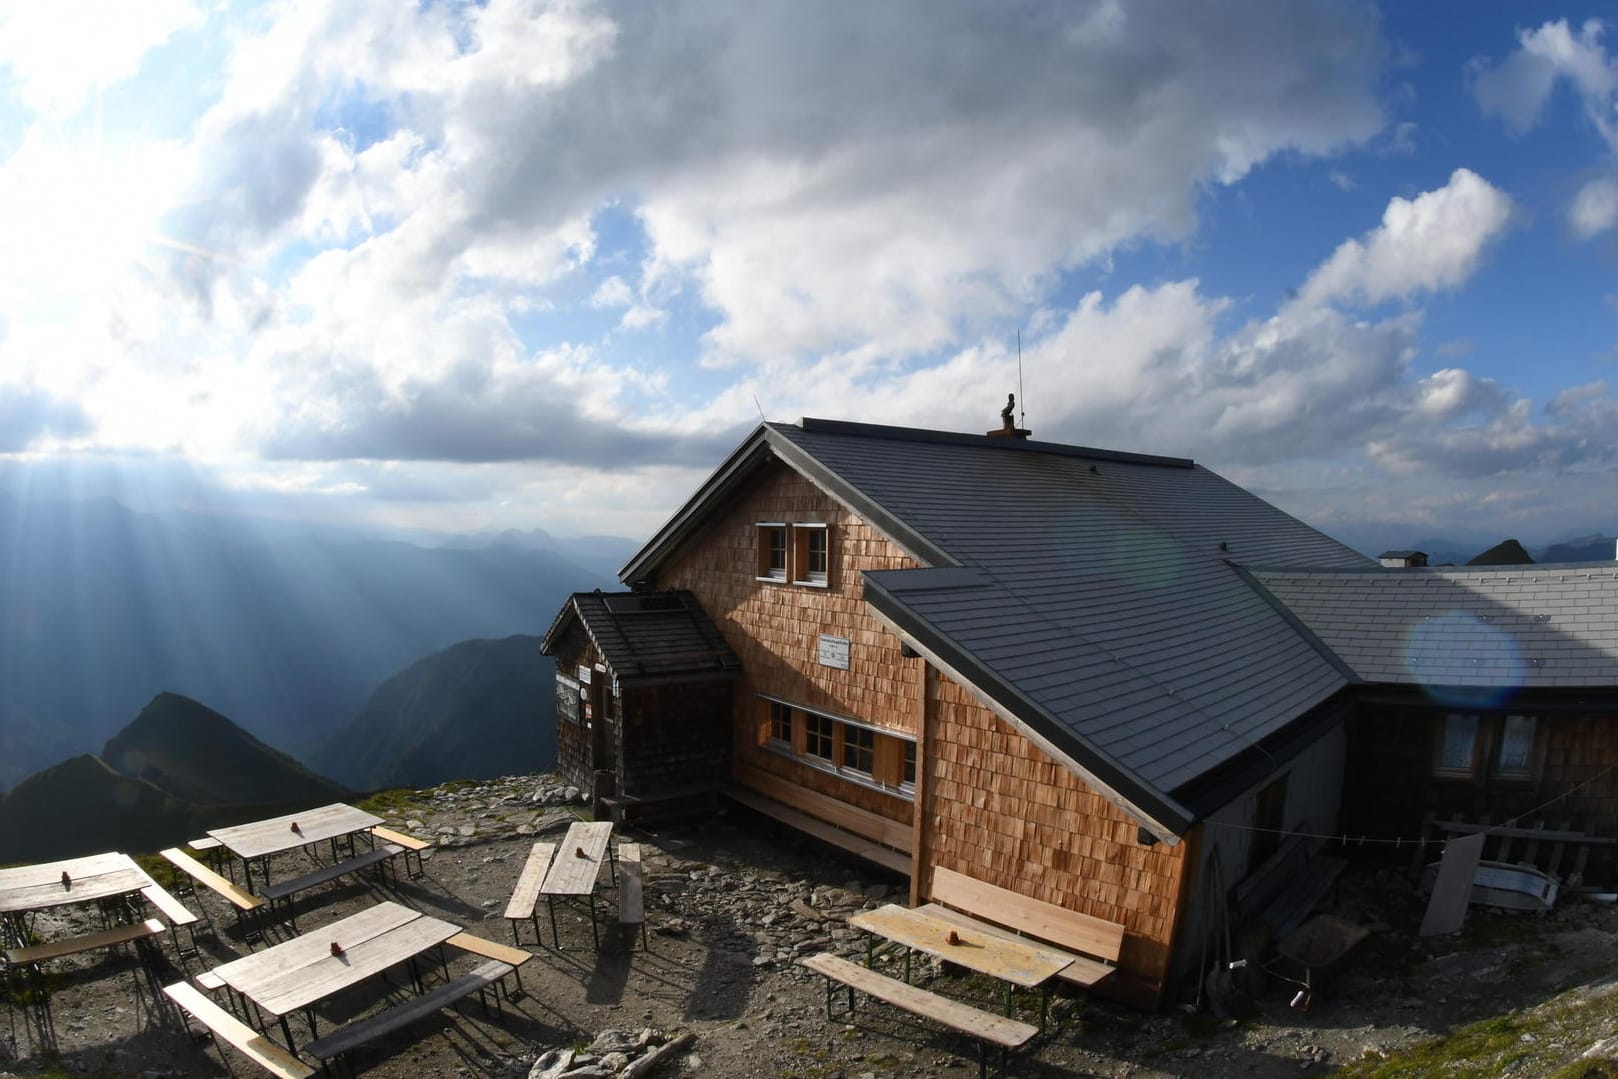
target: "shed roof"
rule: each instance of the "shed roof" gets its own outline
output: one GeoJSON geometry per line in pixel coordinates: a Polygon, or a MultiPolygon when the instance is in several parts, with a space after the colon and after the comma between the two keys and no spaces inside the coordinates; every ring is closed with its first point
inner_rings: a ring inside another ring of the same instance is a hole
{"type": "Polygon", "coordinates": [[[956,672],[1042,743],[1122,798],[1162,831],[1179,834],[1195,819],[1173,793],[1235,759],[1348,684],[1350,678],[1236,569],[1241,563],[1357,567],[1370,561],[1190,460],[1029,441],[807,419],[798,425],[766,424],[744,443],[624,570],[626,581],[647,577],[698,530],[705,511],[771,457],[779,457],[858,514],[929,568],[866,573],[865,599],[878,613],[956,672]]]}
{"type": "Polygon", "coordinates": [[[742,669],[739,660],[690,591],[595,593],[574,593],[558,613],[541,644],[541,653],[552,654],[562,635],[575,619],[583,626],[614,676],[621,682],[702,673],[733,675],[742,669]]]}
{"type": "Polygon", "coordinates": [[[1504,689],[1618,686],[1618,562],[1572,564],[1458,567],[1338,572],[1294,569],[1254,569],[1251,576],[1292,611],[1314,636],[1367,682],[1442,687],[1504,689]]]}

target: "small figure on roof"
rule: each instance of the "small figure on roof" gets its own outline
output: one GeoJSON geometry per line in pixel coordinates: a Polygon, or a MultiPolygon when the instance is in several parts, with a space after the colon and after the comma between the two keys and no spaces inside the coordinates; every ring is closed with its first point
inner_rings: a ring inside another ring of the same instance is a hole
{"type": "Polygon", "coordinates": [[[1009,430],[1014,430],[1015,395],[1009,392],[1006,404],[1001,411],[1001,417],[1004,429],[1009,430]]]}

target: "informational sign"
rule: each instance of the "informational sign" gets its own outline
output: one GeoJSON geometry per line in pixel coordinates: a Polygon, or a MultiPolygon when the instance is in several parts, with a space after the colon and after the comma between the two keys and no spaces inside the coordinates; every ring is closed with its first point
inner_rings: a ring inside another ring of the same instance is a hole
{"type": "Polygon", "coordinates": [[[578,665],[578,681],[583,684],[587,685],[592,683],[593,677],[593,672],[590,666],[584,665],[578,665]]]}
{"type": "Polygon", "coordinates": [[[850,666],[850,639],[824,635],[818,637],[818,661],[820,665],[834,669],[848,670],[850,666]]]}
{"type": "Polygon", "coordinates": [[[580,688],[577,682],[562,675],[556,679],[556,713],[565,721],[575,724],[580,723],[580,688]]]}

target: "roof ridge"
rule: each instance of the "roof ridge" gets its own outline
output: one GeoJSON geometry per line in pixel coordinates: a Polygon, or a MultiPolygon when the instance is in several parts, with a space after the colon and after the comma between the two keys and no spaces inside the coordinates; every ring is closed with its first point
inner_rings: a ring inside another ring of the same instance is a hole
{"type": "Polygon", "coordinates": [[[1000,438],[989,435],[806,417],[802,417],[797,425],[772,423],[772,427],[796,427],[805,432],[948,445],[975,446],[1009,451],[1038,453],[1176,468],[1194,468],[1196,463],[1193,459],[1017,438],[1000,438]]]}

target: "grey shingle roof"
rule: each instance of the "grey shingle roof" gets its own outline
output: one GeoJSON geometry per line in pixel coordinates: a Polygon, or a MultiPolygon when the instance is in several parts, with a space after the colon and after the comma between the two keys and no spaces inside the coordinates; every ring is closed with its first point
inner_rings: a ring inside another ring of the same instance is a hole
{"type": "Polygon", "coordinates": [[[541,644],[541,653],[552,654],[561,634],[575,617],[581,622],[616,677],[623,683],[642,678],[709,672],[720,674],[740,672],[741,663],[690,591],[665,591],[652,593],[575,593],[559,612],[541,644]]]}
{"type": "Polygon", "coordinates": [[[886,516],[874,522],[912,552],[938,551],[946,568],[867,573],[867,600],[1059,748],[1171,828],[1190,823],[1171,793],[1226,763],[1348,684],[1347,676],[1241,577],[1239,563],[1363,567],[1370,561],[1193,462],[1046,444],[807,420],[801,426],[769,425],[770,442],[789,463],[810,470],[858,509],[871,503],[886,516]]]}
{"type": "Polygon", "coordinates": [[[1252,577],[1291,610],[1321,641],[1366,681],[1391,684],[1495,688],[1539,688],[1618,685],[1618,562],[1557,565],[1404,569],[1338,573],[1308,570],[1255,569],[1252,577]]]}

